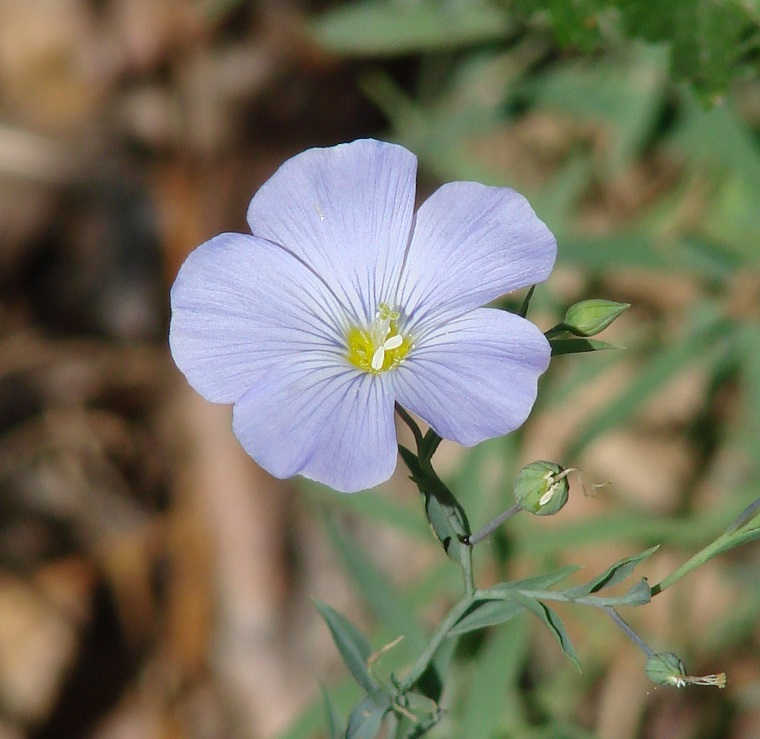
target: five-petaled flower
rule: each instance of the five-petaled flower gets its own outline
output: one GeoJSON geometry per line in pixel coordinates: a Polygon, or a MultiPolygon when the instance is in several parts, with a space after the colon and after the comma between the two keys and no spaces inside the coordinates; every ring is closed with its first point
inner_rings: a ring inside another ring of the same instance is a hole
{"type": "Polygon", "coordinates": [[[441,186],[414,212],[416,158],[404,148],[370,139],[328,148],[308,150],[285,162],[252,198],[247,215],[252,235],[225,233],[209,240],[189,255],[172,288],[171,352],[191,385],[210,402],[234,403],[233,429],[242,446],[264,468],[279,479],[299,474],[349,493],[387,481],[397,462],[394,402],[423,418],[440,436],[468,446],[513,430],[523,423],[535,402],[538,376],[546,370],[551,350],[540,329],[517,315],[484,305],[511,291],[546,280],[556,256],[556,240],[523,197],[512,190],[461,181],[441,186]]]}

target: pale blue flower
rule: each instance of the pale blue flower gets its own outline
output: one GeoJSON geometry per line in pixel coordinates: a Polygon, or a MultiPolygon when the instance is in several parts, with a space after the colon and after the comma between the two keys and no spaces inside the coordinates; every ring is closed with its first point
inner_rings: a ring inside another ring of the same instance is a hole
{"type": "Polygon", "coordinates": [[[443,437],[468,446],[513,430],[523,423],[535,402],[538,376],[547,368],[551,348],[540,330],[526,319],[483,305],[513,290],[546,280],[556,257],[556,241],[522,196],[510,189],[465,182],[446,183],[414,211],[416,158],[403,147],[372,140],[362,140],[329,148],[308,150],[285,162],[254,196],[247,212],[252,235],[225,233],[206,242],[188,256],[173,285],[170,342],[173,358],[192,386],[209,402],[234,403],[233,430],[245,450],[273,476],[284,478],[299,474],[348,493],[376,485],[390,478],[397,460],[394,402],[419,415],[443,437]]]}

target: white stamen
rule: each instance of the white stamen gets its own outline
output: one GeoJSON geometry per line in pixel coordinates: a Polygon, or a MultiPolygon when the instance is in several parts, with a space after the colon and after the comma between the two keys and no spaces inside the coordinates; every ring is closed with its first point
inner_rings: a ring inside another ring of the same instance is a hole
{"type": "Polygon", "coordinates": [[[543,494],[539,500],[539,506],[543,506],[550,502],[553,496],[553,495],[557,488],[558,484],[554,483],[549,489],[546,493],[543,494]]]}
{"type": "Polygon", "coordinates": [[[380,345],[375,351],[372,358],[371,364],[371,368],[376,371],[380,371],[382,369],[384,361],[385,347],[380,345]]]}
{"type": "Polygon", "coordinates": [[[390,351],[397,348],[401,346],[403,342],[403,337],[398,334],[386,340],[383,345],[383,349],[386,351],[390,351]]]}

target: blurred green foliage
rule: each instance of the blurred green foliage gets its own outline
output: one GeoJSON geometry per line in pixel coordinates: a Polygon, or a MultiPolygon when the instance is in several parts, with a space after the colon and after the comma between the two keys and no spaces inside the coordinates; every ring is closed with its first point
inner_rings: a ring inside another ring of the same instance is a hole
{"type": "MultiPolygon", "coordinates": [[[[605,275],[629,270],[690,280],[695,287],[684,313],[666,326],[663,315],[626,341],[627,351],[596,353],[591,357],[555,358],[568,371],[547,376],[537,408],[557,408],[617,362],[632,363],[637,369],[566,444],[561,463],[570,465],[600,436],[627,423],[673,379],[697,366],[706,375],[705,394],[689,421],[694,469],[680,494],[681,512],[672,518],[621,502],[622,509],[541,533],[540,520],[511,524],[480,557],[502,575],[526,558],[550,570],[564,553],[604,542],[670,546],[685,554],[716,538],[757,495],[760,476],[760,118],[760,4],[755,0],[576,0],[500,0],[365,0],[342,3],[312,21],[316,41],[332,53],[364,60],[359,67],[364,92],[387,117],[391,137],[415,152],[431,180],[472,180],[514,187],[524,193],[558,237],[560,263],[581,270],[589,286],[603,284],[605,275]],[[693,508],[689,494],[722,454],[737,460],[719,509],[693,508]],[[722,413],[720,398],[737,394],[731,413],[722,413]]],[[[582,676],[537,668],[527,637],[528,622],[522,617],[438,655],[442,665],[456,658],[445,698],[450,714],[430,735],[437,737],[591,737],[577,713],[579,703],[603,673],[609,640],[620,638],[608,624],[589,626],[581,654],[582,676]]],[[[431,603],[458,597],[458,572],[444,558],[410,588],[399,589],[332,523],[327,532],[378,629],[372,636],[375,648],[404,633],[408,638],[386,655],[390,670],[411,662],[425,640],[425,626],[416,614],[431,603]]],[[[473,521],[486,521],[506,507],[524,436],[519,432],[469,449],[460,468],[446,479],[473,521]]],[[[427,545],[433,540],[415,499],[408,506],[381,494],[339,496],[308,485],[316,506],[380,521],[427,545]]],[[[698,645],[687,645],[692,653],[715,660],[749,636],[760,609],[752,561],[735,560],[731,576],[748,590],[746,600],[698,645]]],[[[326,725],[321,700],[292,727],[288,737],[314,736],[326,725]]],[[[330,692],[342,716],[361,694],[346,682],[330,692]]],[[[561,318],[565,309],[548,287],[539,289],[533,303],[561,318]]]]}

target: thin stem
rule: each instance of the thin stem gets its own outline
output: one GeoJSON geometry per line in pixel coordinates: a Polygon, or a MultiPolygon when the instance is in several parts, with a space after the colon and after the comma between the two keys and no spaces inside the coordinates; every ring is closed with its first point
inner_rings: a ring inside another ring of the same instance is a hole
{"type": "Polygon", "coordinates": [[[468,537],[467,543],[473,546],[487,537],[502,525],[507,520],[522,510],[522,507],[517,503],[505,511],[472,536],[468,537]]]}
{"type": "Polygon", "coordinates": [[[415,662],[400,687],[399,692],[404,693],[411,689],[420,679],[451,629],[456,624],[472,605],[473,599],[471,595],[467,595],[459,601],[452,607],[438,626],[427,646],[415,662]]]}
{"type": "Polygon", "coordinates": [[[466,596],[468,598],[473,598],[475,591],[472,555],[472,546],[465,546],[461,553],[460,562],[463,572],[466,596]]]}
{"type": "Polygon", "coordinates": [[[402,420],[403,420],[413,433],[417,447],[418,455],[421,451],[424,437],[418,425],[405,409],[396,402],[395,407],[396,412],[402,420]]]}
{"type": "Polygon", "coordinates": [[[654,652],[633,630],[628,624],[617,612],[612,606],[604,606],[603,609],[623,632],[649,657],[654,656],[654,652]]]}
{"type": "Polygon", "coordinates": [[[652,596],[659,594],[695,569],[726,549],[730,547],[730,541],[741,537],[741,533],[737,533],[746,523],[752,520],[760,507],[760,499],[757,499],[743,510],[740,514],[722,535],[694,555],[659,583],[651,587],[652,596]]]}
{"type": "Polygon", "coordinates": [[[651,587],[651,594],[654,596],[662,592],[695,569],[703,564],[716,555],[725,545],[725,541],[727,537],[723,535],[702,549],[685,562],[659,583],[651,587]]]}

